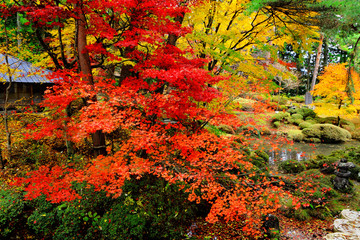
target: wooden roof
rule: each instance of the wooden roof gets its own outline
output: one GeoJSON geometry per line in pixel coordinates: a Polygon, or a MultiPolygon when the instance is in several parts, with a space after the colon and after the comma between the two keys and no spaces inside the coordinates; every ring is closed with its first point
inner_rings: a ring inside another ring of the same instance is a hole
{"type": "MultiPolygon", "coordinates": [[[[8,61],[11,69],[16,71],[13,72],[12,82],[23,83],[52,83],[52,81],[45,77],[49,74],[52,72],[50,70],[42,69],[38,68],[40,67],[35,67],[32,63],[24,61],[8,55],[8,61]]],[[[3,65],[6,65],[5,56],[5,55],[0,53],[0,82],[9,82],[9,77],[6,70],[5,72],[3,69],[3,65]]]]}

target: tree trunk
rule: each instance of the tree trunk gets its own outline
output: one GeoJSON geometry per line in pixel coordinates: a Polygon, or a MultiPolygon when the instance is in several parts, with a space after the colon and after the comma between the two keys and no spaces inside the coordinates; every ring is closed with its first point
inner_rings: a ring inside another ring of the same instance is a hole
{"type": "MultiPolygon", "coordinates": [[[[91,67],[89,55],[86,49],[87,42],[86,39],[86,19],[84,14],[81,14],[80,18],[77,25],[78,29],[77,30],[77,43],[78,55],[79,59],[80,71],[84,74],[87,81],[92,85],[94,85],[93,77],[91,67]]],[[[93,145],[94,156],[107,155],[106,148],[105,139],[105,135],[101,130],[98,130],[92,135],[93,145]]]]}
{"type": "MultiPolygon", "coordinates": [[[[5,91],[5,96],[4,111],[3,115],[4,119],[4,124],[6,136],[6,148],[7,152],[6,153],[8,162],[9,161],[11,161],[11,153],[12,149],[11,142],[11,133],[9,127],[9,120],[8,116],[9,114],[8,110],[9,104],[9,100],[10,90],[12,86],[13,77],[12,74],[10,67],[8,56],[9,48],[9,39],[7,29],[7,19],[5,19],[4,30],[6,43],[5,60],[7,71],[8,79],[9,81],[5,91]]],[[[3,165],[5,164],[2,160],[3,165]]]]}
{"type": "Polygon", "coordinates": [[[312,80],[311,84],[310,91],[313,91],[315,86],[319,68],[321,55],[322,51],[322,48],[324,37],[321,33],[318,49],[317,47],[317,53],[316,58],[315,65],[313,73],[312,80]]]}
{"type": "Polygon", "coordinates": [[[351,103],[354,103],[354,100],[353,93],[355,93],[355,89],[353,80],[351,76],[351,71],[354,60],[356,56],[357,50],[358,45],[360,41],[360,37],[359,36],[354,47],[354,51],[351,55],[351,56],[348,68],[347,74],[346,91],[348,96],[351,100],[351,103]]]}

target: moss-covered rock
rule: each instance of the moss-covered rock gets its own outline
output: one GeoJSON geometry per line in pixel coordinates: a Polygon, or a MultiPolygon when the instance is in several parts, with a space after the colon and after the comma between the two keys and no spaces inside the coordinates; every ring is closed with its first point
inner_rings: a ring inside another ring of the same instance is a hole
{"type": "Polygon", "coordinates": [[[303,129],[311,127],[311,126],[314,124],[308,121],[304,121],[299,124],[300,129],[303,129]]]}
{"type": "Polygon", "coordinates": [[[289,130],[287,133],[289,139],[297,142],[300,142],[304,139],[304,135],[301,130],[289,130]]]}
{"type": "Polygon", "coordinates": [[[351,135],[349,131],[333,125],[331,124],[315,124],[311,126],[311,127],[303,129],[302,131],[305,136],[305,140],[314,138],[321,139],[322,142],[327,143],[334,143],[343,142],[348,140],[351,139],[351,135]]]}
{"type": "Polygon", "coordinates": [[[306,168],[303,162],[296,160],[289,159],[291,160],[284,161],[279,164],[279,169],[284,172],[287,173],[299,173],[305,170],[306,170],[306,168]]]}
{"type": "Polygon", "coordinates": [[[305,107],[301,108],[296,109],[296,113],[299,114],[300,114],[304,117],[302,118],[305,119],[309,117],[311,118],[315,118],[316,116],[316,114],[312,109],[305,107]]]}
{"type": "Polygon", "coordinates": [[[321,132],[320,128],[316,125],[311,126],[310,128],[306,128],[302,130],[303,135],[304,133],[305,138],[309,139],[314,138],[321,139],[321,132]]]}
{"type": "Polygon", "coordinates": [[[304,121],[303,119],[295,119],[294,121],[293,119],[293,124],[298,125],[304,121]]]}

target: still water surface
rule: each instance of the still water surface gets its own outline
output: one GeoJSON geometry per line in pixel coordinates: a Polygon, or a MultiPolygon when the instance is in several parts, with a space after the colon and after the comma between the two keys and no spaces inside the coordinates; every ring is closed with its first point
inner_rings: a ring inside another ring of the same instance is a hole
{"type": "Polygon", "coordinates": [[[328,155],[332,152],[338,150],[343,150],[347,147],[360,147],[360,141],[350,141],[345,143],[335,144],[328,144],[320,143],[316,144],[302,143],[294,143],[292,146],[288,145],[282,146],[281,150],[275,151],[268,151],[269,157],[269,164],[273,164],[279,161],[285,161],[291,159],[301,160],[305,160],[314,157],[319,154],[328,155]]]}

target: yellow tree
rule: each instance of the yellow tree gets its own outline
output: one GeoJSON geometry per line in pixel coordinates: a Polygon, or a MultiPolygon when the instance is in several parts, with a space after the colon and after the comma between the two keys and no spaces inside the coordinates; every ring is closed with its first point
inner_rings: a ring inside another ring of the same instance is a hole
{"type": "MultiPolygon", "coordinates": [[[[202,3],[194,5],[191,12],[185,16],[184,23],[194,28],[193,34],[187,35],[187,42],[197,53],[201,57],[209,57],[210,61],[207,69],[218,73],[222,71],[240,72],[251,76],[258,72],[248,68],[249,64],[268,65],[272,60],[276,58],[278,48],[284,47],[284,43],[293,44],[295,46],[302,45],[303,48],[308,49],[313,38],[318,36],[317,28],[309,26],[316,13],[310,10],[304,10],[302,3],[300,8],[293,6],[294,3],[283,2],[278,4],[274,1],[256,8],[251,8],[254,1],[244,0],[228,0],[224,1],[210,0],[204,0],[202,3]]],[[[266,72],[271,72],[268,68],[266,72]]]]}
{"type": "Polygon", "coordinates": [[[313,93],[314,97],[317,95],[323,97],[320,102],[315,103],[315,110],[318,114],[327,115],[338,116],[338,121],[342,117],[350,118],[357,116],[360,109],[360,77],[358,73],[353,69],[351,71],[351,75],[354,85],[355,93],[354,91],[353,97],[354,101],[351,105],[351,99],[348,97],[347,90],[348,70],[345,62],[341,64],[331,64],[325,68],[324,73],[318,77],[320,82],[315,86],[313,93]]]}

